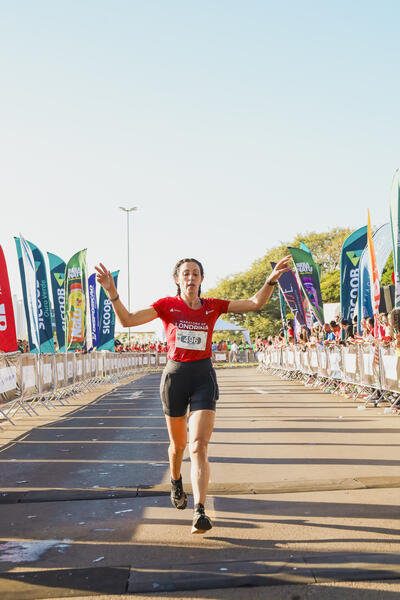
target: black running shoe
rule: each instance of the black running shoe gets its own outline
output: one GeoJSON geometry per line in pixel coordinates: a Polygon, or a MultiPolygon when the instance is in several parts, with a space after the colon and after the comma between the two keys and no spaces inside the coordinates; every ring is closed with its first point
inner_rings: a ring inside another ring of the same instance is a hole
{"type": "Polygon", "coordinates": [[[213,525],[211,519],[205,514],[204,505],[200,503],[195,505],[194,513],[193,518],[193,524],[191,532],[193,534],[202,534],[211,529],[213,525]]]}
{"type": "Polygon", "coordinates": [[[173,480],[171,477],[171,501],[174,507],[180,510],[186,509],[187,503],[187,496],[183,489],[182,480],[182,476],[177,480],[173,480]]]}

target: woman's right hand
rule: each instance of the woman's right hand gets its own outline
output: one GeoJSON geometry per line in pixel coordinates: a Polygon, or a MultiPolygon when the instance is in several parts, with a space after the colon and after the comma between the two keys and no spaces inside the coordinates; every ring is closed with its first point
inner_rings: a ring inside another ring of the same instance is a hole
{"type": "Polygon", "coordinates": [[[116,289],[113,278],[110,271],[107,270],[105,266],[101,263],[99,263],[99,267],[95,266],[95,270],[97,271],[97,281],[108,293],[112,292],[116,289]]]}

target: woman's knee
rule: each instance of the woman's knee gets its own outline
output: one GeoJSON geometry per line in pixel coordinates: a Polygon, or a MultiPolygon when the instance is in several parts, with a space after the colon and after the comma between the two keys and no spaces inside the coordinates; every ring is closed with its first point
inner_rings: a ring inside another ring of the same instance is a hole
{"type": "Polygon", "coordinates": [[[179,453],[183,454],[186,448],[186,443],[181,442],[177,442],[171,441],[170,444],[170,450],[175,454],[179,454],[179,453]]]}
{"type": "Polygon", "coordinates": [[[208,440],[202,439],[197,439],[191,442],[190,442],[189,446],[190,454],[192,455],[203,456],[207,456],[208,446],[208,440]]]}

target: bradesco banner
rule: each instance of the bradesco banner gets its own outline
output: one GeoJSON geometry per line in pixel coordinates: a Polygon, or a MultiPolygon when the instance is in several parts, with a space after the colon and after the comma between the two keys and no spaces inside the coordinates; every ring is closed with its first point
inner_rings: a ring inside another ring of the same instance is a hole
{"type": "Polygon", "coordinates": [[[38,323],[39,327],[40,353],[54,353],[55,350],[51,317],[51,308],[45,263],[43,255],[39,248],[33,243],[28,241],[35,262],[36,280],[37,304],[38,323]]]}
{"type": "Polygon", "coordinates": [[[399,170],[396,170],[393,179],[391,191],[390,208],[390,217],[391,231],[393,255],[395,286],[395,307],[400,307],[400,181],[399,170]]]}
{"type": "Polygon", "coordinates": [[[90,276],[88,280],[89,300],[89,309],[91,321],[92,339],[92,347],[96,349],[98,345],[99,329],[99,321],[97,304],[96,285],[96,275],[95,273],[90,276]]]}
{"type": "Polygon", "coordinates": [[[84,249],[73,255],[67,264],[65,274],[65,293],[66,319],[65,323],[66,341],[66,350],[70,352],[86,349],[86,315],[87,293],[86,260],[87,249],[84,249]]]}
{"type": "Polygon", "coordinates": [[[29,345],[31,353],[38,353],[40,349],[39,325],[38,322],[37,305],[36,270],[35,263],[31,248],[21,234],[19,238],[14,238],[16,244],[23,296],[24,306],[27,324],[29,345]]]}
{"type": "MultiPolygon", "coordinates": [[[[115,325],[115,314],[110,300],[107,296],[103,288],[101,287],[99,303],[99,331],[98,350],[108,350],[113,352],[115,349],[114,339],[115,325]]],[[[111,273],[116,287],[118,278],[119,270],[111,273]]]]}
{"type": "MultiPolygon", "coordinates": [[[[300,288],[297,281],[295,274],[290,270],[281,275],[278,281],[279,288],[283,295],[296,320],[297,320],[301,327],[306,327],[306,320],[304,307],[300,288]]],[[[271,262],[272,269],[277,263],[271,262]]]]}
{"type": "MultiPolygon", "coordinates": [[[[358,332],[361,333],[361,318],[372,317],[373,313],[371,298],[371,290],[369,268],[369,262],[368,245],[363,250],[359,264],[359,281],[357,311],[358,316],[357,326],[358,332]]],[[[373,242],[375,250],[379,278],[381,278],[383,270],[386,264],[392,250],[392,242],[390,230],[390,224],[386,223],[376,230],[373,236],[373,242]]]]}
{"type": "Polygon", "coordinates": [[[291,254],[305,294],[309,301],[314,314],[316,318],[321,325],[324,324],[324,316],[322,299],[318,269],[310,253],[298,248],[289,247],[288,249],[291,254]]]}
{"type": "Polygon", "coordinates": [[[48,257],[50,269],[50,277],[53,301],[56,329],[56,334],[59,352],[65,352],[65,285],[65,273],[66,263],[61,258],[54,254],[48,252],[48,257]]]}
{"type": "Polygon", "coordinates": [[[11,291],[10,289],[9,280],[5,258],[2,247],[0,244],[0,352],[13,352],[18,350],[14,314],[11,291]]]}
{"type": "Polygon", "coordinates": [[[345,240],[341,250],[340,269],[340,300],[341,316],[346,319],[352,321],[357,303],[358,291],[360,275],[360,259],[363,251],[367,243],[367,227],[363,226],[355,231],[345,240]]]}

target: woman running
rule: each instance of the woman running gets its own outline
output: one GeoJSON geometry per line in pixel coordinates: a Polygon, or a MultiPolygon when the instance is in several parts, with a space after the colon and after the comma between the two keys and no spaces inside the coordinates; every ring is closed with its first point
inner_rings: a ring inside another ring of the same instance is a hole
{"type": "Polygon", "coordinates": [[[189,445],[191,464],[191,478],[194,501],[194,511],[192,533],[204,533],[212,528],[212,521],[205,513],[205,504],[209,480],[208,446],[214,426],[216,403],[218,396],[218,388],[215,371],[212,365],[211,350],[213,330],[218,317],[225,312],[242,313],[260,310],[269,299],[281,274],[288,270],[290,256],[286,256],[275,267],[260,290],[250,298],[232,301],[212,298],[201,298],[201,284],[204,278],[203,266],[198,260],[191,258],[182,259],[176,264],[173,275],[177,286],[177,296],[160,298],[148,308],[130,313],[120,300],[111,274],[102,263],[96,268],[98,281],[108,294],[121,325],[127,327],[142,325],[159,317],[162,321],[166,332],[168,351],[168,361],[161,378],[160,393],[170,440],[168,452],[171,472],[171,502],[178,509],[185,509],[187,505],[187,496],[183,489],[181,466],[187,443],[187,413],[189,407],[189,445]]]}

